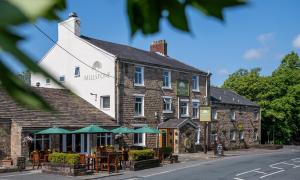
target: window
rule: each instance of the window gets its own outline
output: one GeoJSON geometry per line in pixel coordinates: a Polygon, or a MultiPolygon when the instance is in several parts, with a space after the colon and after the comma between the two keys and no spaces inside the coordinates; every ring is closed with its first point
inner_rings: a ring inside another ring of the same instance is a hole
{"type": "Polygon", "coordinates": [[[172,112],[171,106],[172,102],[172,98],[170,97],[163,97],[163,111],[164,113],[168,113],[172,112]]]}
{"type": "Polygon", "coordinates": [[[259,119],[259,113],[258,112],[254,112],[254,121],[258,121],[259,119]]]}
{"type": "Polygon", "coordinates": [[[65,76],[63,75],[59,77],[59,81],[63,83],[64,81],[65,83],[65,76]]]}
{"type": "Polygon", "coordinates": [[[33,140],[34,142],[34,149],[36,150],[45,151],[49,149],[50,149],[50,140],[49,135],[35,135],[33,140]]]}
{"type": "Polygon", "coordinates": [[[230,117],[231,115],[231,120],[234,120],[232,121],[236,120],[236,114],[232,109],[231,113],[230,117]]]}
{"type": "Polygon", "coordinates": [[[49,85],[51,81],[50,82],[50,78],[46,78],[46,85],[49,85]]]}
{"type": "Polygon", "coordinates": [[[163,88],[171,88],[171,71],[167,70],[163,70],[163,88]]]}
{"type": "Polygon", "coordinates": [[[135,69],[135,74],[134,85],[137,86],[143,86],[144,84],[144,68],[139,66],[136,66],[135,69]]]}
{"type": "Polygon", "coordinates": [[[235,141],[236,139],[236,131],[235,130],[231,130],[230,133],[230,140],[235,141]]]}
{"type": "Polygon", "coordinates": [[[244,131],[239,131],[239,138],[240,140],[244,140],[244,131]]]}
{"type": "Polygon", "coordinates": [[[218,120],[218,114],[217,110],[213,110],[213,118],[214,120],[218,120]]]}
{"type": "Polygon", "coordinates": [[[183,117],[188,117],[188,101],[184,100],[181,100],[180,103],[180,116],[183,117]]]}
{"type": "Polygon", "coordinates": [[[97,135],[97,146],[101,146],[112,145],[112,134],[110,133],[100,133],[98,134],[97,135]]]}
{"type": "MultiPolygon", "coordinates": [[[[134,145],[141,146],[145,146],[145,133],[135,133],[134,136],[133,141],[134,139],[134,145]]],[[[142,127],[136,127],[133,129],[137,129],[142,127]]]]}
{"type": "Polygon", "coordinates": [[[253,137],[254,141],[258,141],[259,137],[258,130],[256,130],[258,129],[254,130],[253,137]]]}
{"type": "Polygon", "coordinates": [[[144,114],[144,96],[135,96],[135,116],[143,116],[144,114]]]}
{"type": "Polygon", "coordinates": [[[74,77],[75,76],[76,77],[80,77],[80,67],[75,67],[74,77]]]}
{"type": "Polygon", "coordinates": [[[212,131],[211,136],[211,142],[213,142],[218,140],[218,136],[216,131],[212,131]]]}
{"type": "Polygon", "coordinates": [[[192,105],[192,117],[195,118],[199,118],[199,102],[193,102],[192,105]]]}
{"type": "Polygon", "coordinates": [[[199,91],[199,76],[193,75],[192,78],[192,90],[195,91],[199,91]]]}
{"type": "Polygon", "coordinates": [[[110,107],[110,96],[102,96],[100,97],[101,109],[109,109],[110,107]]]}

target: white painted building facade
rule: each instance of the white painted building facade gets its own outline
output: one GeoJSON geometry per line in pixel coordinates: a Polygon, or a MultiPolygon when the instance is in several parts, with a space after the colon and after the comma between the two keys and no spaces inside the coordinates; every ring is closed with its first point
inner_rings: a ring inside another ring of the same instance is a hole
{"type": "MultiPolygon", "coordinates": [[[[76,94],[107,114],[115,119],[115,63],[116,57],[113,55],[91,44],[80,37],[80,21],[76,14],[71,14],[67,20],[58,24],[58,41],[47,53],[40,61],[39,65],[49,71],[51,75],[73,91],[76,94]]],[[[51,88],[60,88],[57,84],[53,83],[50,79],[37,74],[31,74],[31,86],[37,86],[51,88]]]]}

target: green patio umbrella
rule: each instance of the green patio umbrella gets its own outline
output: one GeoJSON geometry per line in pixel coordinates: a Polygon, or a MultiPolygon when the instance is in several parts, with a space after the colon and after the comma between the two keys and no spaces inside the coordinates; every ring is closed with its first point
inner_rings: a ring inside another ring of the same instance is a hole
{"type": "Polygon", "coordinates": [[[135,130],[133,129],[128,128],[123,126],[116,128],[110,131],[112,132],[118,134],[116,133],[122,134],[126,134],[135,133],[135,130]]]}
{"type": "Polygon", "coordinates": [[[71,132],[73,133],[100,133],[111,132],[108,130],[95,125],[91,125],[74,131],[71,132]]]}
{"type": "Polygon", "coordinates": [[[154,134],[159,134],[160,133],[159,130],[152,128],[148,126],[145,126],[141,128],[135,130],[135,133],[139,133],[154,134]]]}
{"type": "Polygon", "coordinates": [[[35,134],[67,134],[72,132],[70,131],[62,128],[56,127],[51,127],[53,128],[49,128],[38,132],[35,134]]]}

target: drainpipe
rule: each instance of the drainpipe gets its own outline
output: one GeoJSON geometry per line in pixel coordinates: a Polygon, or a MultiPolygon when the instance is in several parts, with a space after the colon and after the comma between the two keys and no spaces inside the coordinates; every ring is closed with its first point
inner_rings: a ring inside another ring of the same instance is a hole
{"type": "Polygon", "coordinates": [[[119,102],[120,96],[120,78],[119,73],[120,75],[120,70],[119,65],[120,67],[120,62],[117,58],[116,61],[116,71],[115,69],[116,73],[115,71],[116,87],[116,97],[115,95],[116,100],[115,113],[116,117],[117,125],[120,125],[119,118],[120,115],[119,114],[120,104],[119,106],[120,100],[119,102]]]}

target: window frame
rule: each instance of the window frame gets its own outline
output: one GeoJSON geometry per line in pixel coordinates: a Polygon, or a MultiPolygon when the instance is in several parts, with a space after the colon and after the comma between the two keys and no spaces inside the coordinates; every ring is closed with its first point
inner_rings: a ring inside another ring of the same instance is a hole
{"type": "Polygon", "coordinates": [[[171,86],[171,70],[164,69],[163,72],[163,84],[162,85],[163,89],[172,89],[171,86]],[[168,82],[167,80],[168,86],[166,86],[164,85],[165,79],[166,75],[165,77],[165,72],[169,73],[168,74],[167,76],[168,78],[168,82]]]}
{"type": "Polygon", "coordinates": [[[134,86],[144,86],[144,68],[145,67],[136,65],[135,67],[134,65],[134,86]],[[141,77],[141,82],[139,83],[136,82],[136,76],[137,72],[136,68],[140,68],[141,70],[142,71],[137,73],[140,73],[141,77]]]}
{"type": "Polygon", "coordinates": [[[200,89],[199,85],[200,87],[199,82],[199,75],[192,75],[192,84],[191,82],[192,86],[192,91],[195,92],[199,92],[200,90],[200,89]],[[194,88],[194,87],[194,77],[196,77],[196,84],[195,82],[196,88],[194,88]]]}
{"type": "Polygon", "coordinates": [[[100,96],[100,109],[105,110],[109,110],[111,106],[110,103],[111,105],[110,100],[110,95],[102,95],[104,96],[100,96]],[[107,108],[108,107],[103,107],[104,103],[102,102],[104,102],[103,99],[103,98],[107,98],[108,96],[109,100],[109,107],[107,108]]]}
{"type": "Polygon", "coordinates": [[[218,111],[216,109],[213,109],[212,113],[213,111],[212,117],[213,115],[213,120],[217,121],[218,119],[218,111]]]}
{"type": "Polygon", "coordinates": [[[231,109],[230,116],[231,121],[236,121],[236,113],[233,109],[232,111],[231,109]]]}
{"type": "MultiPolygon", "coordinates": [[[[141,146],[145,147],[146,145],[146,133],[134,133],[133,136],[133,145],[140,146],[141,146]],[[135,136],[138,135],[137,138],[138,136],[138,143],[135,143],[135,136]],[[140,144],[139,139],[141,135],[142,141],[140,144]]],[[[133,128],[134,129],[136,129],[141,128],[147,125],[138,125],[133,128]]]]}
{"type": "Polygon", "coordinates": [[[168,96],[162,96],[163,100],[163,113],[173,113],[172,108],[172,97],[168,96]],[[170,100],[169,105],[169,109],[165,109],[165,103],[166,101],[164,100],[169,99],[170,100]]]}
{"type": "Polygon", "coordinates": [[[187,99],[180,99],[179,102],[179,109],[180,117],[189,117],[189,100],[187,99]],[[182,113],[181,109],[182,107],[182,103],[186,103],[186,114],[182,114],[181,111],[182,113]]]}
{"type": "Polygon", "coordinates": [[[80,70],[80,66],[75,66],[74,75],[75,78],[80,77],[80,73],[81,75],[80,70]],[[78,73],[76,74],[77,71],[76,71],[78,68],[78,73]]]}
{"type": "Polygon", "coordinates": [[[61,75],[60,77],[59,75],[59,82],[64,83],[65,83],[65,75],[61,75]],[[63,78],[63,81],[60,79],[63,78]]]}
{"type": "Polygon", "coordinates": [[[199,117],[200,103],[200,101],[198,100],[192,100],[192,118],[194,119],[198,119],[199,117]],[[194,116],[194,109],[196,109],[194,105],[195,104],[197,104],[197,116],[194,116]]]}
{"type": "Polygon", "coordinates": [[[46,80],[46,85],[50,85],[51,83],[51,79],[50,78],[46,78],[45,82],[46,80]]]}
{"type": "Polygon", "coordinates": [[[140,94],[135,94],[134,97],[134,117],[144,117],[144,95],[140,94]],[[136,100],[137,98],[141,98],[143,100],[139,103],[141,103],[141,113],[140,114],[136,114],[136,102],[137,104],[136,100]]]}
{"type": "Polygon", "coordinates": [[[236,141],[236,130],[230,130],[230,141],[236,141]],[[233,137],[232,135],[233,132],[233,137]]]}

